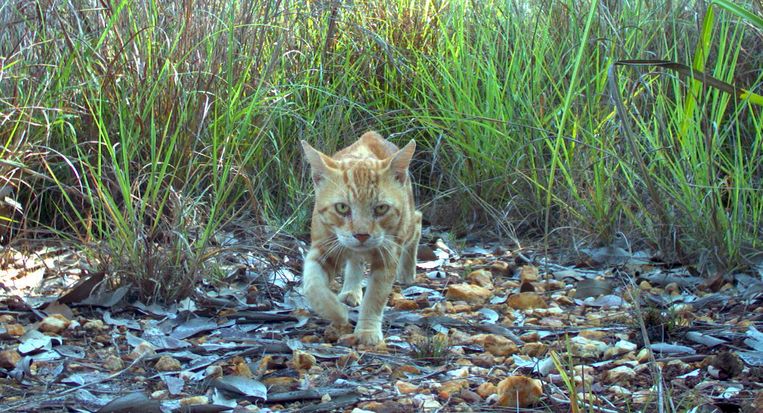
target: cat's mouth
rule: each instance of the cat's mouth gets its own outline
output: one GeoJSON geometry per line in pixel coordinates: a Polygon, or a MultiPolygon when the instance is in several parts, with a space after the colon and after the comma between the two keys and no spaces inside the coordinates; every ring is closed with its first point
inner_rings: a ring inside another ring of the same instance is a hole
{"type": "Polygon", "coordinates": [[[381,244],[381,239],[377,238],[369,238],[362,242],[354,238],[338,237],[340,242],[343,246],[352,250],[360,252],[364,252],[379,248],[381,244]]]}

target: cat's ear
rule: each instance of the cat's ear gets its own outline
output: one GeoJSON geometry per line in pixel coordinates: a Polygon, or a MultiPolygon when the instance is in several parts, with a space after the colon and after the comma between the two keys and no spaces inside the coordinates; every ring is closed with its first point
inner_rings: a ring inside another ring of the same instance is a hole
{"type": "Polygon", "coordinates": [[[333,170],[337,169],[337,165],[335,161],[328,156],[315,149],[304,140],[301,141],[305,159],[311,166],[312,179],[317,186],[324,177],[333,170]]]}
{"type": "Polygon", "coordinates": [[[395,153],[389,160],[389,171],[394,175],[395,179],[402,184],[406,182],[407,176],[408,168],[415,151],[416,144],[414,140],[411,140],[407,145],[395,153]]]}

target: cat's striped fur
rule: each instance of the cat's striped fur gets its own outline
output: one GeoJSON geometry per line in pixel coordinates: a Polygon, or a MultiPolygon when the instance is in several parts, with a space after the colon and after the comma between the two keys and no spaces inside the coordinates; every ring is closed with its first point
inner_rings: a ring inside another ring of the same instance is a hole
{"type": "Polygon", "coordinates": [[[396,278],[403,283],[411,283],[414,279],[417,248],[421,233],[421,213],[416,211],[408,167],[415,149],[413,139],[401,150],[375,132],[367,132],[354,143],[330,157],[316,150],[303,140],[304,156],[311,166],[316,195],[311,228],[311,247],[305,258],[302,283],[303,292],[313,310],[331,322],[341,331],[349,326],[347,304],[354,306],[360,304],[360,315],[354,330],[355,339],[361,344],[375,345],[383,341],[382,326],[383,311],[396,278]],[[330,277],[344,270],[343,286],[338,296],[330,289],[330,277]],[[371,267],[365,295],[361,288],[365,262],[371,267]]]}

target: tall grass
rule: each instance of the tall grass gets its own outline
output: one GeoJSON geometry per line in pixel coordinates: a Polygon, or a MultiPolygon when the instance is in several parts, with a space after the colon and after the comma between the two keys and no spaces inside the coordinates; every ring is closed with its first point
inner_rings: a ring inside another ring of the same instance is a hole
{"type": "MultiPolygon", "coordinates": [[[[419,196],[429,223],[448,224],[458,234],[486,227],[513,237],[548,236],[547,240],[605,243],[620,231],[636,246],[653,245],[669,259],[696,260],[724,267],[740,266],[761,247],[761,109],[720,92],[691,85],[678,77],[641,68],[621,70],[617,87],[630,116],[618,116],[609,100],[608,68],[619,59],[660,58],[691,64],[700,38],[701,4],[673,2],[484,1],[302,2],[277,1],[113,2],[54,1],[5,2],[0,11],[0,88],[1,184],[12,188],[13,199],[25,212],[2,215],[18,241],[45,227],[92,245],[108,245],[103,255],[131,281],[135,272],[145,296],[175,295],[161,286],[170,274],[183,274],[193,282],[217,248],[213,235],[230,220],[246,215],[251,222],[302,235],[309,218],[309,187],[296,140],[306,138],[327,151],[344,146],[366,129],[374,128],[400,142],[414,137],[423,149],[413,161],[419,196]],[[630,123],[636,137],[623,135],[621,122],[630,123]]],[[[705,56],[707,73],[759,93],[763,79],[760,29],[723,12],[717,12],[705,56]]]]}

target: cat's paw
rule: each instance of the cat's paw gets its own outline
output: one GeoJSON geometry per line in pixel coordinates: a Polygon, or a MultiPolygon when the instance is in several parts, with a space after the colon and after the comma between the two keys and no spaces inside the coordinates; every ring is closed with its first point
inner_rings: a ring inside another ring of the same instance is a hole
{"type": "Polygon", "coordinates": [[[351,307],[355,307],[359,305],[362,297],[362,293],[360,289],[357,290],[341,292],[338,296],[339,301],[344,303],[351,307]]]}
{"type": "Polygon", "coordinates": [[[356,329],[353,335],[357,344],[368,346],[376,346],[384,343],[383,335],[380,329],[360,330],[356,329]]]}

